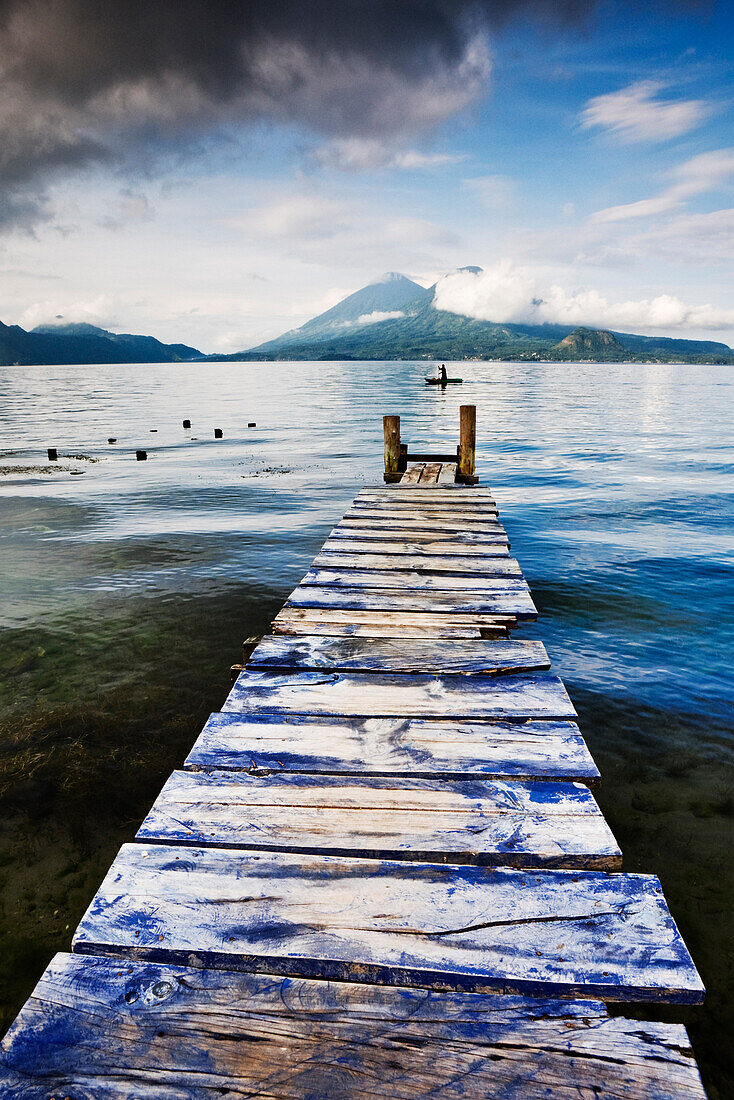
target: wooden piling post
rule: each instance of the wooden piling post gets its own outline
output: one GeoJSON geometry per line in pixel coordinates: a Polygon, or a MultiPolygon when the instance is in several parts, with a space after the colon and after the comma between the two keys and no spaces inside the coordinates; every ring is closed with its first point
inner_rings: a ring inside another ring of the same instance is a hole
{"type": "Polygon", "coordinates": [[[461,405],[460,410],[460,441],[459,446],[457,480],[464,483],[475,484],[479,480],[475,473],[476,412],[476,405],[461,405]]]}
{"type": "Polygon", "coordinates": [[[400,440],[400,417],[387,415],[383,417],[384,441],[384,479],[385,483],[397,482],[401,479],[400,464],[401,453],[400,440]]]}

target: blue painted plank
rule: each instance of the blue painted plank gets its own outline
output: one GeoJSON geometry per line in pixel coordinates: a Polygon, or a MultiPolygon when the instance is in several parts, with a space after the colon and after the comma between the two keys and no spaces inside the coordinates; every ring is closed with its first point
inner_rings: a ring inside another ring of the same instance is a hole
{"type": "Polygon", "coordinates": [[[471,781],[467,782],[346,776],[307,776],[296,774],[199,773],[174,771],[136,835],[139,841],[235,848],[491,866],[580,868],[612,870],[621,868],[621,853],[588,787],[578,784],[471,781]]]}
{"type": "Polygon", "coordinates": [[[408,673],[456,674],[543,671],[549,669],[551,663],[542,642],[507,638],[498,640],[478,639],[388,638],[317,635],[304,635],[271,635],[263,637],[246,662],[248,669],[313,670],[408,673]]]}
{"type": "Polygon", "coordinates": [[[472,547],[473,554],[484,545],[501,544],[508,544],[509,540],[505,531],[499,524],[490,526],[485,530],[438,530],[413,524],[409,526],[393,524],[389,525],[382,524],[366,525],[365,521],[358,524],[347,520],[339,523],[330,533],[329,539],[389,542],[423,544],[427,543],[444,547],[455,548],[457,553],[461,553],[461,547],[472,547]]]}
{"type": "Polygon", "coordinates": [[[368,589],[329,587],[301,584],[291,594],[283,608],[323,608],[330,609],[417,612],[477,613],[526,619],[537,618],[537,611],[527,589],[518,587],[499,588],[485,592],[415,591],[398,591],[374,588],[368,589]]]}
{"type": "Polygon", "coordinates": [[[73,951],[227,969],[477,991],[515,992],[523,995],[599,997],[603,999],[701,1003],[704,988],[665,904],[659,881],[654,876],[578,871],[521,871],[268,853],[255,854],[212,848],[132,844],[124,845],[73,937],[73,951]]]}
{"type": "Polygon", "coordinates": [[[575,718],[576,712],[561,680],[548,672],[496,676],[447,674],[441,675],[356,673],[244,671],[240,674],[223,706],[223,710],[240,712],[261,711],[364,717],[377,716],[440,718],[511,718],[519,720],[529,718],[575,718]]]}
{"type": "Polygon", "coordinates": [[[423,592],[444,591],[461,593],[466,592],[487,594],[529,593],[529,586],[518,570],[517,575],[479,574],[464,575],[456,573],[433,573],[407,568],[400,570],[384,570],[377,568],[364,569],[353,565],[345,568],[338,564],[327,567],[312,567],[301,581],[301,585],[328,587],[336,587],[378,589],[397,589],[405,593],[414,590],[423,592]]]}
{"type": "Polygon", "coordinates": [[[577,1100],[582,1095],[604,1100],[705,1100],[684,1027],[611,1018],[597,1000],[572,1002],[394,988],[195,969],[189,967],[60,954],[54,958],[4,1042],[0,1058],[0,1087],[7,1100],[46,1100],[50,1097],[90,1097],[120,1100],[196,1100],[226,1096],[277,1097],[281,1100],[332,1097],[373,1100],[377,1094],[396,1100],[442,1097],[446,1100],[549,1100],[577,1100]]]}
{"type": "Polygon", "coordinates": [[[265,711],[242,715],[232,711],[212,714],[186,760],[186,768],[289,772],[320,775],[336,774],[460,778],[516,778],[532,780],[559,779],[598,785],[599,772],[575,724],[567,721],[437,721],[413,718],[351,718],[269,714],[265,711]]]}

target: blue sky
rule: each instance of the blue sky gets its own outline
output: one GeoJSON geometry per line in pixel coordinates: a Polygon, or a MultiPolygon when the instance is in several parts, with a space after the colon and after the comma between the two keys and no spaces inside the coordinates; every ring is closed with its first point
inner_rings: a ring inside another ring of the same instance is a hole
{"type": "Polygon", "coordinates": [[[46,36],[16,0],[13,23],[0,24],[0,67],[11,81],[0,115],[0,138],[15,142],[17,159],[6,158],[4,200],[0,200],[0,320],[29,327],[56,319],[83,320],[224,352],[245,348],[300,323],[387,270],[400,270],[427,286],[439,279],[438,306],[496,321],[547,320],[734,342],[734,62],[733,4],[570,4],[554,16],[551,6],[507,2],[499,20],[491,4],[465,3],[460,24],[439,1],[394,6],[400,17],[393,26],[389,5],[377,4],[373,21],[350,27],[347,10],[330,49],[314,48],[321,17],[335,19],[328,5],[303,4],[314,23],[260,26],[243,38],[249,68],[244,79],[238,53],[225,91],[204,81],[181,43],[181,61],[163,68],[159,51],[131,57],[150,28],[127,26],[117,52],[132,51],[109,77],[90,63],[84,44],[94,32],[115,47],[119,26],[87,26],[78,0],[60,0],[55,42],[68,50],[69,67],[51,75],[38,63],[46,36]],[[468,263],[482,266],[484,275],[445,275],[468,263]],[[84,63],[90,66],[89,81],[71,87],[84,63]],[[428,8],[436,25],[421,22],[428,8]]]}

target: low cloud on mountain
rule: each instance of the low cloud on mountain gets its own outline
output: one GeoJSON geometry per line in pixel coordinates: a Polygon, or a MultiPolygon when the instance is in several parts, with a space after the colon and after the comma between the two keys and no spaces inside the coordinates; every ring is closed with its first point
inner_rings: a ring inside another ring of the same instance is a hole
{"type": "Polygon", "coordinates": [[[529,268],[516,266],[506,261],[489,267],[477,273],[465,270],[447,275],[437,283],[434,304],[437,309],[481,320],[510,323],[557,323],[627,331],[724,330],[734,325],[734,309],[717,309],[710,305],[690,306],[671,294],[662,294],[650,299],[610,301],[594,289],[567,290],[556,284],[545,285],[529,268]]]}

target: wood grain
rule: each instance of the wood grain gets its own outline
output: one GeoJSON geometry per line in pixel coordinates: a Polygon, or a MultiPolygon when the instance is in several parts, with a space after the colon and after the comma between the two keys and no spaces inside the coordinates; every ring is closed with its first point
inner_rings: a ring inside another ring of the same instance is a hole
{"type": "Polygon", "coordinates": [[[332,587],[396,589],[406,592],[413,590],[431,591],[480,592],[529,592],[528,586],[518,568],[517,572],[505,571],[488,575],[483,574],[431,573],[411,569],[397,570],[386,570],[354,567],[317,567],[313,566],[305,576],[300,584],[332,587]]]}
{"type": "Polygon", "coordinates": [[[506,548],[499,548],[490,555],[458,558],[450,554],[443,555],[397,554],[354,552],[335,550],[328,541],[314,560],[313,567],[337,569],[368,569],[404,571],[432,574],[453,574],[459,576],[496,576],[507,575],[522,576],[519,564],[507,554],[506,548]]]}
{"type": "Polygon", "coordinates": [[[587,786],[576,784],[426,780],[365,777],[332,777],[291,774],[203,773],[174,771],[138,831],[137,841],[291,852],[490,866],[620,869],[622,855],[587,786]]]}
{"type": "Polygon", "coordinates": [[[554,870],[521,871],[421,863],[268,853],[232,852],[227,849],[138,844],[124,844],[73,937],[73,951],[217,968],[479,991],[700,1004],[704,993],[701,981],[665,905],[659,881],[654,876],[554,870]]]}
{"type": "Polygon", "coordinates": [[[511,778],[533,780],[578,781],[597,786],[600,774],[575,724],[569,721],[529,720],[524,722],[427,720],[415,718],[341,718],[258,712],[243,714],[232,711],[212,714],[184,764],[186,768],[289,772],[304,774],[367,775],[425,778],[511,778]]]}
{"type": "Polygon", "coordinates": [[[458,510],[458,508],[449,510],[415,506],[410,508],[388,505],[365,505],[361,506],[355,505],[345,512],[341,522],[353,525],[370,521],[370,526],[378,526],[384,522],[396,526],[403,526],[411,524],[453,531],[457,529],[479,530],[488,529],[493,532],[499,525],[496,513],[458,510]]]}
{"type": "Polygon", "coordinates": [[[461,568],[465,558],[469,558],[468,568],[477,561],[483,561],[493,557],[505,557],[509,555],[509,543],[506,536],[479,544],[472,542],[466,543],[441,538],[421,540],[363,539],[356,537],[333,535],[325,541],[321,553],[379,554],[393,558],[397,556],[430,557],[448,563],[456,563],[457,571],[461,568]]]}
{"type": "Polygon", "coordinates": [[[393,542],[420,544],[430,543],[439,548],[432,551],[439,553],[446,547],[451,553],[461,553],[461,546],[471,546],[470,554],[483,553],[485,545],[502,544],[509,544],[506,532],[499,524],[481,532],[461,530],[439,530],[413,525],[409,527],[383,524],[353,523],[346,521],[337,525],[330,533],[330,539],[352,539],[365,541],[372,540],[384,543],[393,542]]]}
{"type": "Polygon", "coordinates": [[[508,628],[514,621],[505,617],[495,617],[483,614],[443,614],[428,612],[398,612],[329,608],[300,608],[289,606],[278,613],[273,622],[273,632],[302,633],[342,633],[389,637],[416,636],[445,637],[484,637],[505,636],[508,628]]]}
{"type": "Polygon", "coordinates": [[[528,718],[574,718],[576,713],[561,680],[547,672],[500,676],[446,674],[441,676],[398,674],[245,671],[239,675],[223,706],[223,710],[243,712],[257,710],[357,717],[383,716],[391,717],[523,719],[528,718]]]}
{"type": "Polygon", "coordinates": [[[388,589],[367,589],[320,586],[301,584],[290,596],[284,608],[326,608],[349,610],[460,613],[470,613],[528,619],[537,618],[537,612],[529,592],[521,590],[474,592],[427,591],[419,589],[412,591],[399,591],[388,589]]]}
{"type": "Polygon", "coordinates": [[[428,673],[432,674],[453,673],[460,674],[535,671],[546,670],[551,666],[545,648],[541,642],[510,639],[496,640],[465,640],[352,638],[333,636],[296,636],[271,635],[263,638],[249,657],[247,667],[254,670],[260,668],[376,672],[428,673]]]}
{"type": "Polygon", "coordinates": [[[424,463],[417,463],[409,465],[402,478],[400,484],[406,485],[417,484],[419,481],[425,465],[424,463]]]}
{"type": "Polygon", "coordinates": [[[684,1027],[609,1017],[600,1001],[564,1001],[483,994],[447,993],[196,969],[190,967],[61,954],[53,959],[5,1040],[0,1058],[0,1081],[7,1100],[45,1100],[69,1096],[121,1100],[199,1100],[226,1096],[295,1099],[333,1097],[355,1100],[425,1100],[439,1096],[447,1100],[549,1100],[574,1100],[588,1096],[600,1100],[705,1100],[684,1027]]]}
{"type": "Polygon", "coordinates": [[[450,488],[445,486],[433,488],[426,486],[411,486],[401,483],[390,487],[384,486],[365,487],[358,492],[354,500],[403,501],[415,499],[420,502],[427,500],[433,503],[445,503],[453,506],[457,504],[485,505],[496,506],[496,502],[490,489],[486,486],[470,487],[453,483],[450,488]]]}

